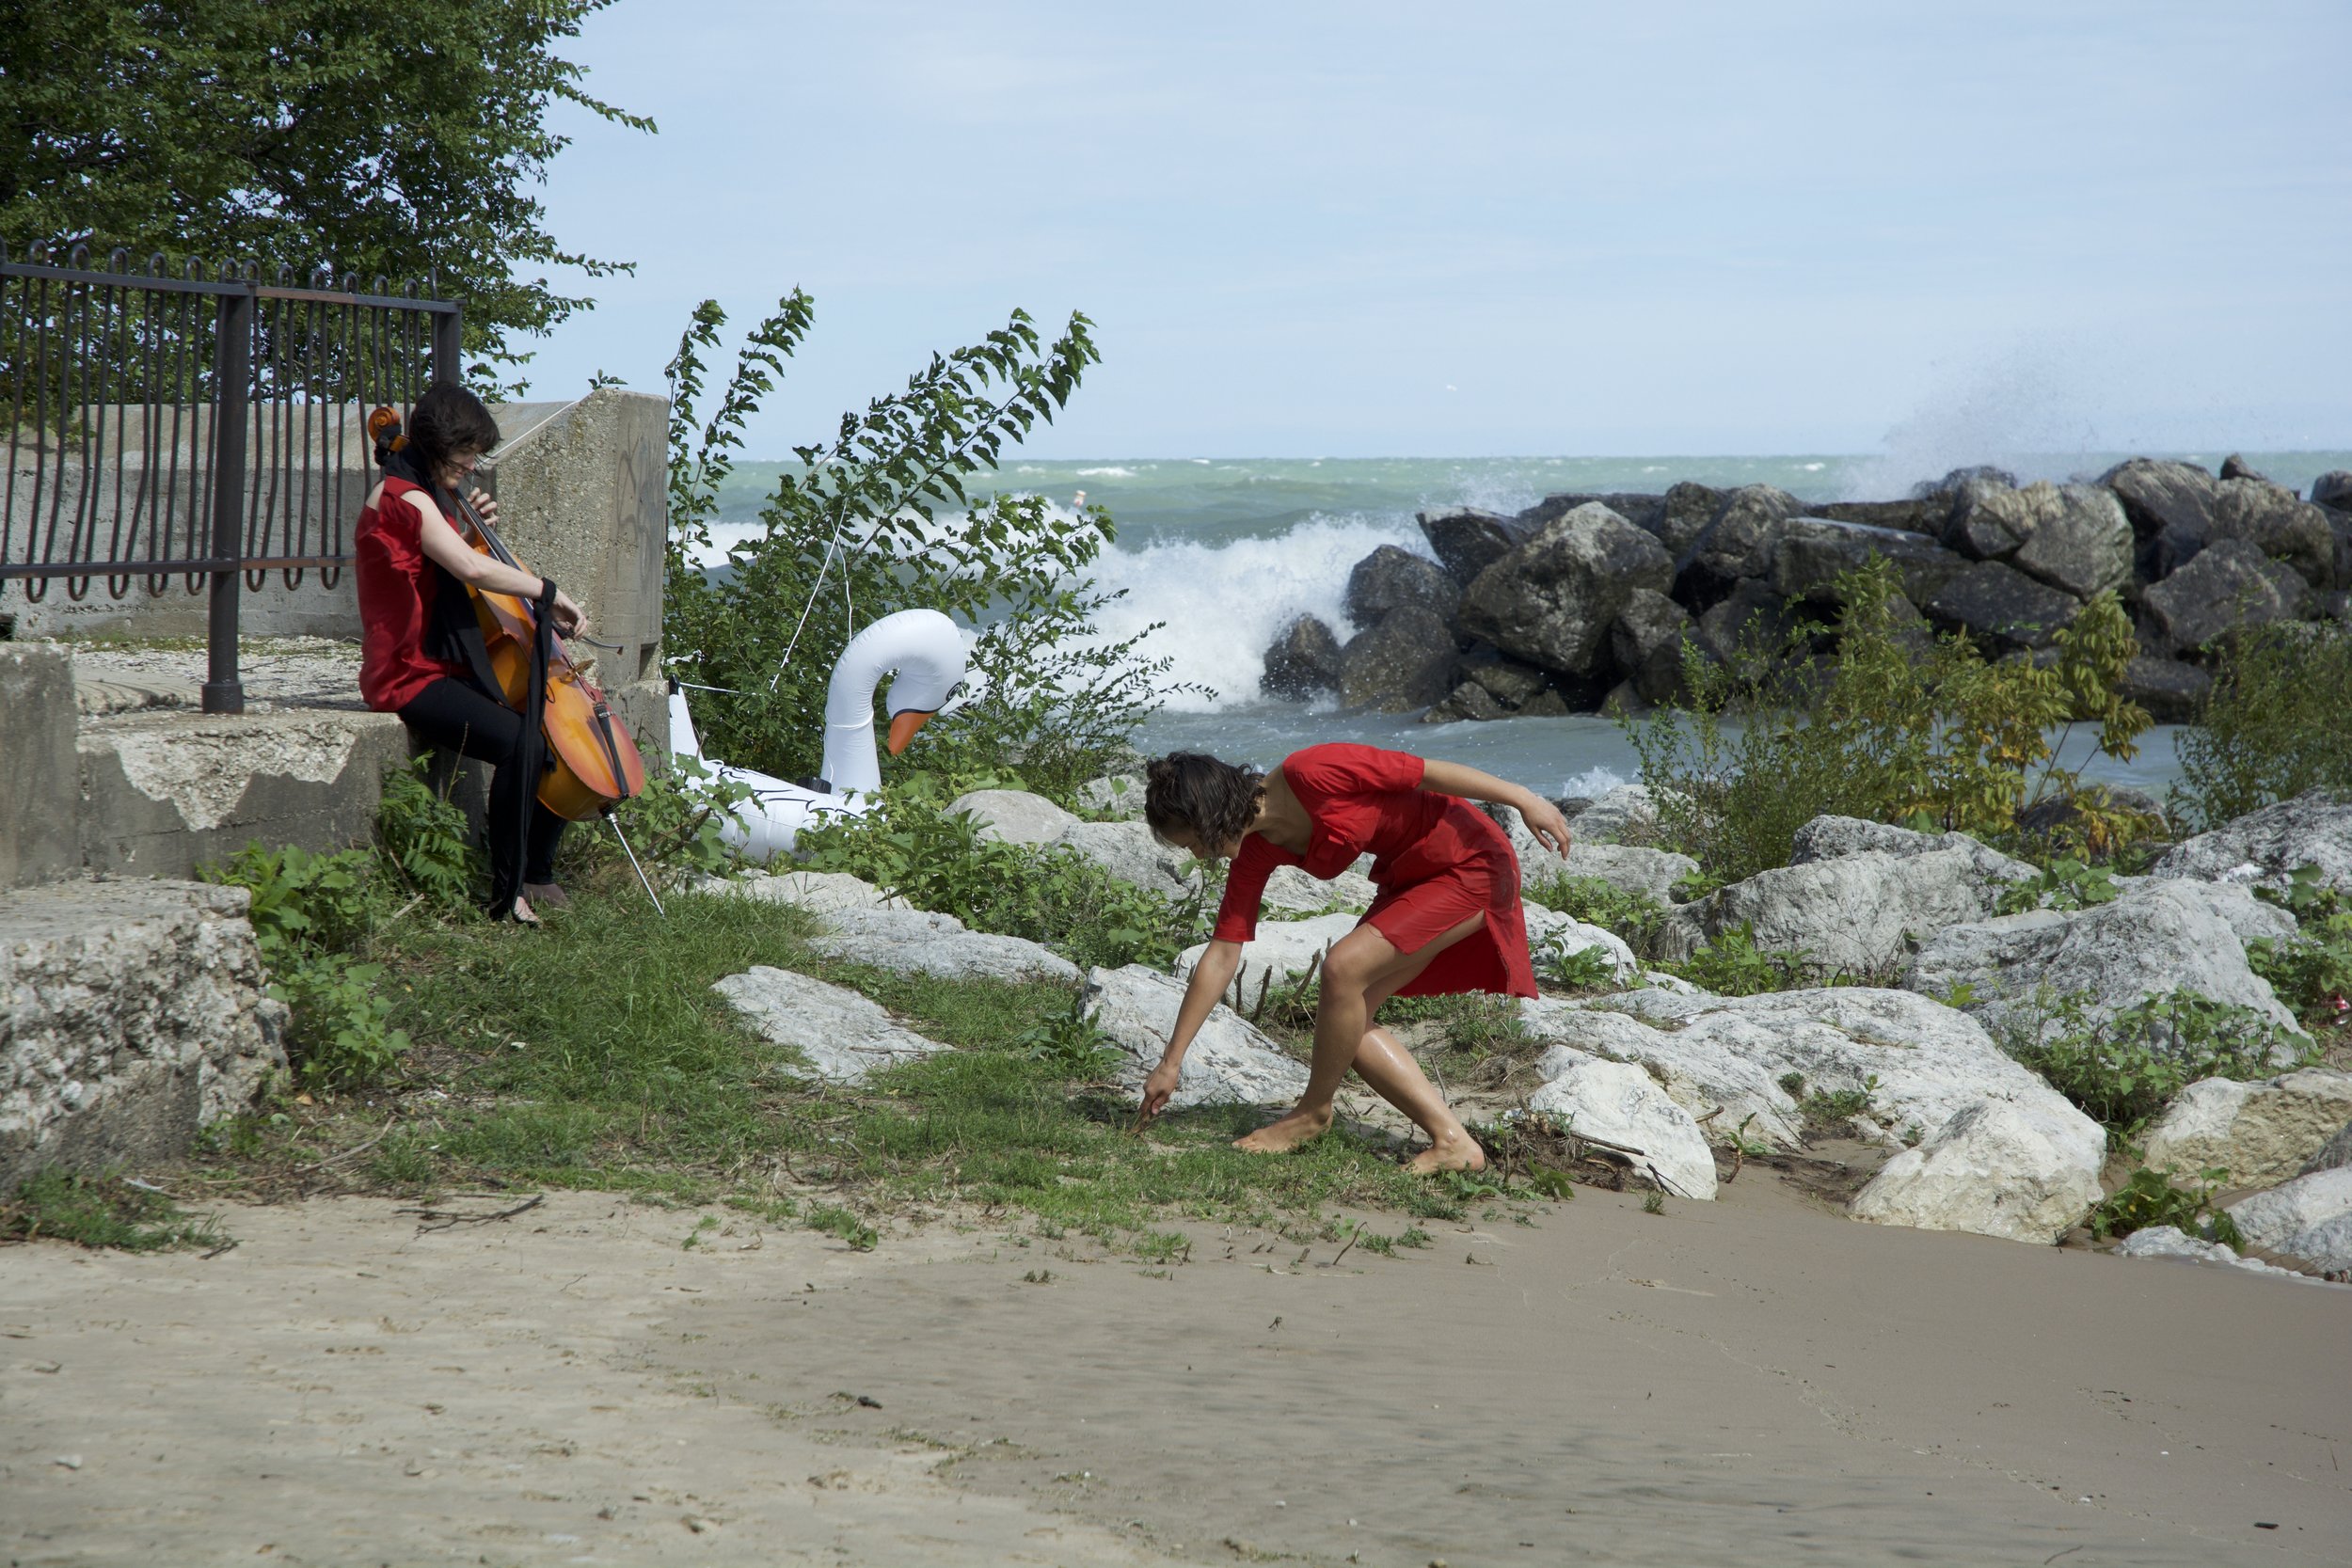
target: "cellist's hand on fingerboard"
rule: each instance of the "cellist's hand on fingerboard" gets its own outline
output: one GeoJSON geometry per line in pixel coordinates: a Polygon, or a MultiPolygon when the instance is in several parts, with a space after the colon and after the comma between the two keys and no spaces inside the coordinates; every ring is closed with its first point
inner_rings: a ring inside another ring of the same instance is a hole
{"type": "Polygon", "coordinates": [[[499,511],[497,499],[477,487],[469,493],[469,504],[493,530],[497,526],[499,511]]]}

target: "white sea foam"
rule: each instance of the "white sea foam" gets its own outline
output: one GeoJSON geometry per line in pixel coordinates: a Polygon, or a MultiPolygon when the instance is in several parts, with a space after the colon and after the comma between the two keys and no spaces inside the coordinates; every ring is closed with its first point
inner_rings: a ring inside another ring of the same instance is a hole
{"type": "Polygon", "coordinates": [[[1608,767],[1597,765],[1578,774],[1564,780],[1561,788],[1561,798],[1580,797],[1596,800],[1628,782],[1624,776],[1608,767]]]}
{"type": "Polygon", "coordinates": [[[1132,636],[1155,621],[1167,623],[1146,643],[1151,652],[1174,658],[1168,679],[1209,686],[1216,696],[1179,693],[1168,705],[1179,712],[1211,712],[1258,701],[1263,652],[1279,631],[1298,614],[1316,614],[1343,639],[1350,633],[1341,606],[1349,571],[1360,559],[1384,543],[1425,553],[1425,544],[1408,517],[1316,516],[1276,537],[1240,539],[1214,546],[1191,542],[1163,542],[1134,550],[1115,548],[1095,562],[1097,586],[1129,591],[1099,618],[1100,630],[1112,641],[1132,636]]]}

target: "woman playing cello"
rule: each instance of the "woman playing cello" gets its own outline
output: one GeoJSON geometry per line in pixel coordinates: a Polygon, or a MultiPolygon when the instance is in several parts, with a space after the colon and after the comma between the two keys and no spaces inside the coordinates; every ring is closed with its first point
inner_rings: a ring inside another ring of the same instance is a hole
{"type": "MultiPolygon", "coordinates": [[[[440,384],[421,394],[412,410],[403,447],[377,451],[386,473],[360,513],[356,540],[357,592],[362,625],[361,691],[371,709],[396,713],[418,739],[496,766],[489,806],[492,914],[537,925],[536,907],[562,908],[568,900],[553,880],[553,858],[565,821],[535,800],[536,784],[516,765],[528,752],[525,717],[496,695],[488,671],[468,652],[481,643],[469,589],[511,594],[538,603],[567,636],[585,627],[582,610],[550,581],[477,552],[458,534],[455,492],[501,437],[498,425],[479,398],[453,384],[440,384]],[[508,831],[522,818],[517,791],[530,800],[527,831],[508,831]]],[[[474,488],[470,504],[494,525],[497,502],[474,488]]]]}
{"type": "Polygon", "coordinates": [[[1369,850],[1380,891],[1359,926],[1331,947],[1323,963],[1310,1082],[1296,1107],[1236,1145],[1250,1151],[1280,1152],[1316,1136],[1331,1124],[1336,1089],[1350,1068],[1428,1135],[1432,1145],[1411,1163],[1416,1171],[1484,1168],[1486,1156],[1402,1044],[1375,1022],[1388,997],[1481,990],[1521,996],[1536,995],[1519,897],[1520,871],[1507,835],[1469,800],[1493,801],[1517,808],[1540,843],[1565,856],[1570,840],[1565,818],[1549,800],[1473,768],[1355,744],[1325,744],[1294,753],[1265,775],[1195,753],[1174,753],[1149,765],[1145,803],[1146,821],[1161,841],[1201,856],[1233,861],[1212,940],[1193,974],[1162,1059],[1145,1083],[1142,1115],[1154,1116],[1176,1092],[1185,1050],[1236,974],[1243,944],[1254,935],[1263,890],[1276,865],[1295,865],[1328,880],[1369,850]]]}

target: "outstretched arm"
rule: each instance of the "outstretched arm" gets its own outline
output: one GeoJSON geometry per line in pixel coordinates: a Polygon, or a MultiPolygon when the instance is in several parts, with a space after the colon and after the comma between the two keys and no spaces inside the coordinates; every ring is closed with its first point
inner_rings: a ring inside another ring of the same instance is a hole
{"type": "Polygon", "coordinates": [[[1518,811],[1538,841],[1565,858],[1571,837],[1565,819],[1551,802],[1518,784],[1514,784],[1465,765],[1431,759],[1425,762],[1422,790],[1504,805],[1518,811]]]}
{"type": "Polygon", "coordinates": [[[1143,1092],[1140,1120],[1148,1120],[1165,1107],[1178,1087],[1183,1058],[1195,1036],[1225,992],[1240,964],[1242,943],[1212,940],[1192,974],[1162,1059],[1147,1079],[1143,1092]]]}

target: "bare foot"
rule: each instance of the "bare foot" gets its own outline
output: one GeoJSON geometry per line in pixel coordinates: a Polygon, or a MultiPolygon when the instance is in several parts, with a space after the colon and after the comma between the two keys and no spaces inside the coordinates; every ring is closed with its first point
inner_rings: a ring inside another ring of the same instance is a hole
{"type": "Polygon", "coordinates": [[[1247,1151],[1260,1153],[1278,1153],[1289,1151],[1323,1133],[1333,1122],[1333,1111],[1328,1105],[1317,1111],[1295,1109],[1271,1124],[1235,1141],[1232,1147],[1247,1151]]]}
{"type": "Polygon", "coordinates": [[[1409,1162],[1407,1168],[1417,1174],[1432,1174],[1444,1170],[1480,1171],[1484,1169],[1487,1163],[1482,1148],[1467,1132],[1458,1130],[1433,1142],[1433,1146],[1409,1162]]]}

